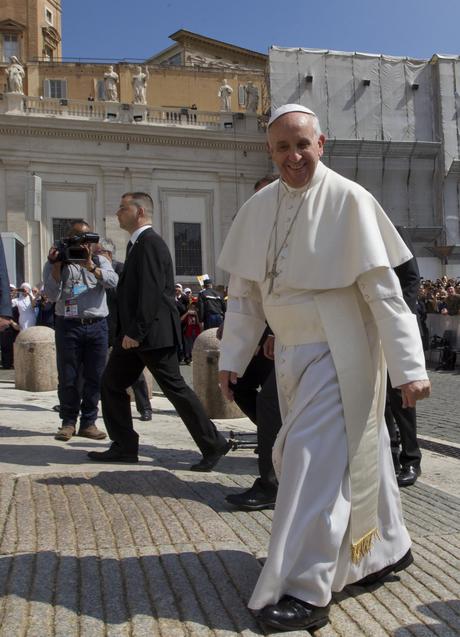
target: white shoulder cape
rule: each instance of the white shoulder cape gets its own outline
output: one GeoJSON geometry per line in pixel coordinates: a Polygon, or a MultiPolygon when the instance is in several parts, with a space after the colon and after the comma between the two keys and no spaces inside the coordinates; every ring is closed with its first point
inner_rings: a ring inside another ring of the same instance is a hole
{"type": "MultiPolygon", "coordinates": [[[[381,207],[372,195],[361,186],[339,175],[319,162],[317,166],[290,241],[289,253],[283,268],[287,287],[298,289],[323,290],[347,287],[355,282],[359,275],[378,267],[395,267],[411,259],[412,255],[381,207]]],[[[241,208],[230,229],[218,261],[219,268],[246,279],[261,282],[266,278],[267,256],[278,203],[279,182],[276,181],[252,196],[241,208]]]]}

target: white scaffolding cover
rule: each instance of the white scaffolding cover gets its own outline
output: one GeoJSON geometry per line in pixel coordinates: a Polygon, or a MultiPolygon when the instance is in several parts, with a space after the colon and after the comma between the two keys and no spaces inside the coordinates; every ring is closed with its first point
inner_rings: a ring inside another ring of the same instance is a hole
{"type": "Polygon", "coordinates": [[[431,69],[429,61],[413,61],[405,58],[305,49],[289,49],[272,47],[270,54],[271,96],[273,109],[289,102],[298,102],[311,108],[317,113],[324,131],[329,138],[406,141],[433,141],[433,109],[431,69]],[[312,79],[308,83],[307,76],[312,79]]]}

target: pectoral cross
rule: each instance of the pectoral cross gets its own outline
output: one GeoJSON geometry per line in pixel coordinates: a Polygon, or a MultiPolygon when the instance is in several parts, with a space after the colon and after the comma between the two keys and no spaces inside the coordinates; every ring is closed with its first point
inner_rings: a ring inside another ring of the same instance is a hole
{"type": "Polygon", "coordinates": [[[268,291],[268,295],[272,293],[275,279],[278,277],[280,273],[276,271],[276,260],[273,264],[272,268],[267,274],[267,276],[270,280],[268,291]]]}

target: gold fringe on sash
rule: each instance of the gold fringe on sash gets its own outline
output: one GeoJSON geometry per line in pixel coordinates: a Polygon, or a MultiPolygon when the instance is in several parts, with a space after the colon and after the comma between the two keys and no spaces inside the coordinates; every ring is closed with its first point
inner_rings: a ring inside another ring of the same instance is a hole
{"type": "Polygon", "coordinates": [[[358,564],[365,555],[369,553],[372,547],[374,540],[381,539],[377,528],[375,528],[370,531],[357,542],[351,545],[351,555],[352,563],[358,564]]]}

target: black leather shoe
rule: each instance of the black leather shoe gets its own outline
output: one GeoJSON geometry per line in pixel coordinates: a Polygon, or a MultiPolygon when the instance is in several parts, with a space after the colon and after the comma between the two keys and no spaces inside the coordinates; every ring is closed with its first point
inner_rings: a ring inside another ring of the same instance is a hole
{"type": "Polygon", "coordinates": [[[230,494],[225,497],[226,501],[240,509],[250,511],[268,509],[273,509],[275,505],[277,490],[276,488],[268,489],[262,485],[260,478],[256,479],[256,480],[251,488],[241,493],[230,494]]]}
{"type": "Polygon", "coordinates": [[[405,487],[413,485],[421,474],[421,469],[412,465],[407,465],[409,466],[402,467],[397,478],[397,480],[399,487],[405,487]]]}
{"type": "Polygon", "coordinates": [[[212,454],[208,454],[202,458],[199,462],[191,466],[190,469],[191,471],[202,472],[210,472],[222,457],[225,456],[232,447],[232,442],[227,442],[222,448],[212,454]]]}
{"type": "Polygon", "coordinates": [[[116,447],[113,446],[105,451],[100,452],[98,451],[91,451],[87,454],[90,459],[95,461],[102,462],[117,462],[138,463],[138,456],[131,454],[126,454],[122,452],[116,447]]]}
{"type": "Polygon", "coordinates": [[[152,410],[146,410],[140,413],[140,420],[143,421],[151,421],[152,419],[152,410]]]}
{"type": "Polygon", "coordinates": [[[379,582],[389,575],[389,574],[399,572],[409,567],[414,561],[410,548],[405,555],[399,560],[397,562],[369,575],[353,584],[355,586],[361,586],[366,587],[371,586],[379,582]]]}
{"type": "Polygon", "coordinates": [[[325,626],[328,622],[329,610],[329,606],[323,607],[317,607],[286,594],[276,605],[271,605],[267,606],[261,610],[258,616],[258,620],[264,624],[282,631],[289,631],[315,629],[325,626]]]}

